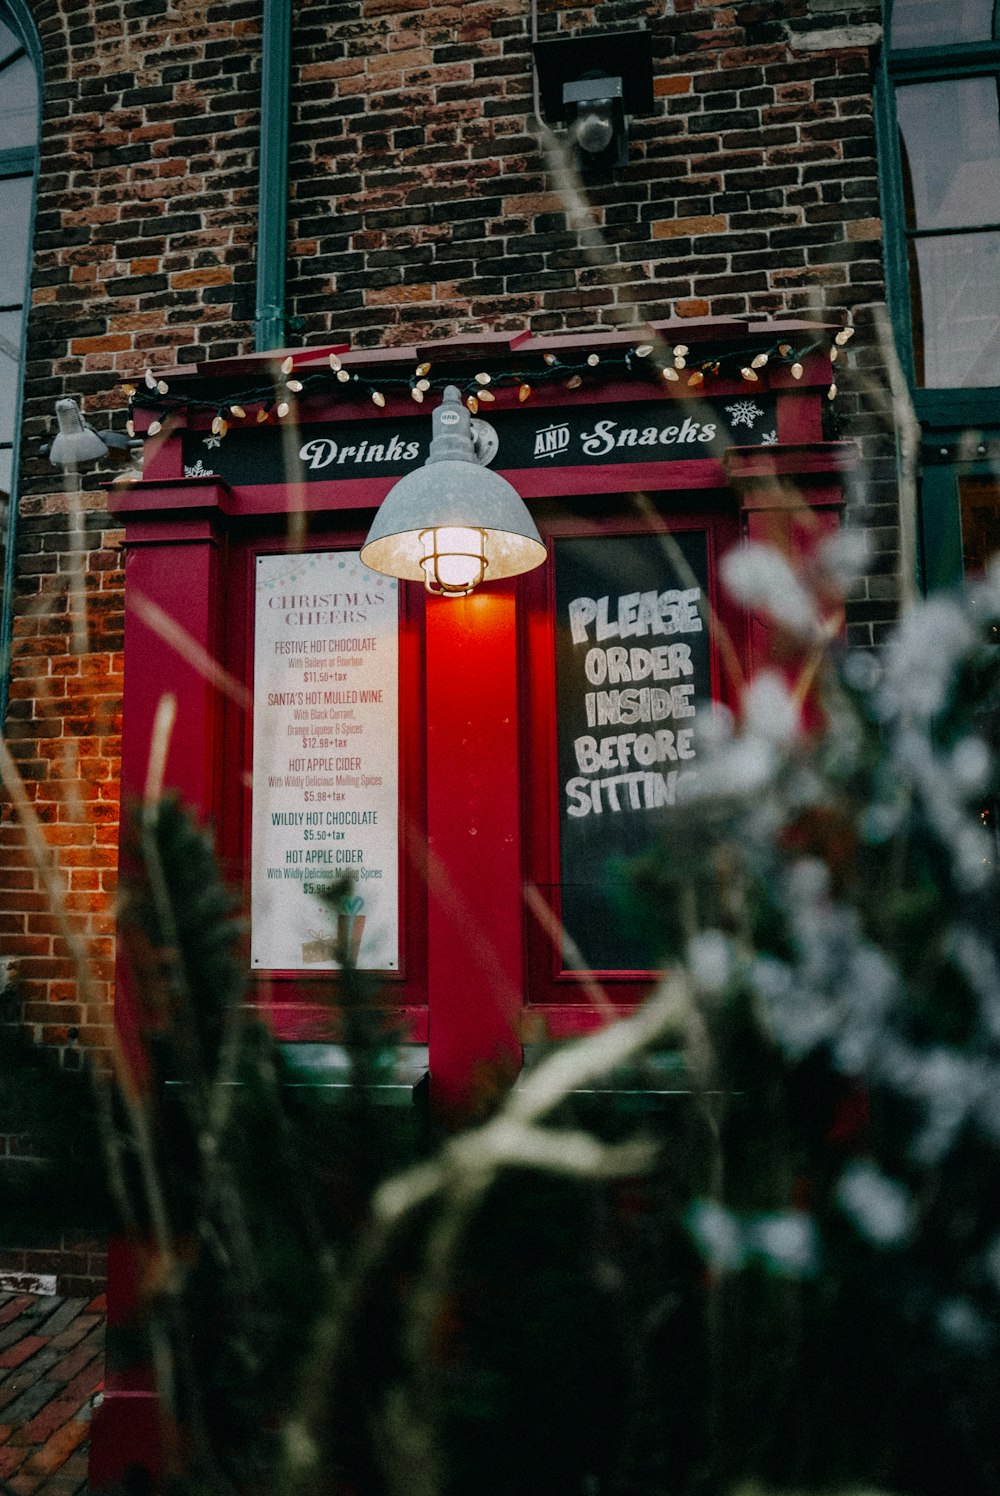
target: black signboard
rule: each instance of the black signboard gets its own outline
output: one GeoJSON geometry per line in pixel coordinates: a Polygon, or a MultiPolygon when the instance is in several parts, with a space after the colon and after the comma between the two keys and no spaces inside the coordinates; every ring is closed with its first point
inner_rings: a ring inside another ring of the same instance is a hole
{"type": "MultiPolygon", "coordinates": [[[[665,536],[647,534],[558,540],[555,546],[556,674],[562,922],[588,969],[635,970],[649,965],[648,953],[639,952],[621,920],[626,861],[647,850],[663,829],[685,777],[696,771],[699,715],[705,713],[711,694],[709,629],[707,614],[707,536],[703,530],[665,536]]],[[[567,969],[581,966],[568,945],[563,958],[567,969]]]]}
{"type": "MultiPolygon", "coordinates": [[[[488,412],[488,419],[499,444],[490,465],[501,470],[677,461],[716,457],[731,446],[766,445],[777,442],[776,397],[772,392],[711,402],[702,399],[645,401],[626,404],[488,412]]],[[[245,428],[233,426],[224,437],[187,432],[182,438],[185,476],[218,475],[233,486],[276,484],[294,479],[308,483],[377,477],[397,478],[425,461],[431,432],[427,414],[390,418],[308,423],[296,428],[257,425],[245,428]]]]}

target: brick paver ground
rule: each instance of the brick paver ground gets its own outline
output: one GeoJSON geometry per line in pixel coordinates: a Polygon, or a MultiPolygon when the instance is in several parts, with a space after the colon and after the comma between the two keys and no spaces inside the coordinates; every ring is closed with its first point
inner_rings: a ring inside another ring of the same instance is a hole
{"type": "Polygon", "coordinates": [[[87,1489],[87,1445],[91,1412],[101,1394],[104,1371],[105,1296],[90,1299],[0,1291],[0,1492],[5,1496],[83,1496],[87,1489]]]}

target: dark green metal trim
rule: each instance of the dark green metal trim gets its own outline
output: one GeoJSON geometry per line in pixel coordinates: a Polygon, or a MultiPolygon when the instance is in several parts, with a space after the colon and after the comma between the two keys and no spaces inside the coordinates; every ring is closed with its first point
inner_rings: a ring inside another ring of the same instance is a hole
{"type": "Polygon", "coordinates": [[[261,79],[260,157],[255,328],[255,348],[259,352],[282,346],[285,338],[285,281],[287,248],[288,138],[290,92],[292,0],[264,0],[261,79]]]}
{"type": "MultiPolygon", "coordinates": [[[[20,416],[23,408],[27,334],[30,305],[30,276],[37,199],[37,182],[39,151],[37,144],[34,150],[4,152],[1,157],[0,176],[33,174],[36,186],[32,201],[24,279],[25,295],[21,331],[21,344],[18,368],[12,467],[0,613],[0,732],[4,732],[9,701],[13,631],[13,609],[18,543],[20,455],[20,416]],[[7,169],[15,159],[20,163],[15,171],[7,169]]],[[[31,12],[24,0],[0,0],[0,14],[22,40],[35,69],[38,101],[37,111],[36,142],[40,139],[43,73],[42,50],[31,12]]]]}
{"type": "Polygon", "coordinates": [[[954,389],[914,390],[913,395],[914,409],[923,427],[943,431],[969,429],[983,430],[1000,427],[1000,387],[963,387],[954,389]]]}
{"type": "Polygon", "coordinates": [[[940,47],[900,50],[887,52],[889,70],[896,81],[905,80],[908,76],[921,77],[928,73],[944,77],[981,73],[988,73],[1000,65],[1000,43],[993,41],[940,47]]]}
{"type": "MultiPolygon", "coordinates": [[[[917,389],[915,378],[907,240],[925,235],[906,229],[898,125],[895,102],[895,85],[914,79],[959,77],[1000,72],[1000,44],[985,43],[931,49],[885,50],[875,79],[874,96],[888,307],[899,356],[911,390],[915,414],[925,431],[936,435],[925,440],[921,454],[919,515],[922,585],[926,591],[959,587],[963,579],[963,553],[958,482],[959,466],[952,457],[941,457],[939,449],[969,429],[987,432],[1000,428],[1000,390],[987,388],[917,389]]],[[[886,35],[891,38],[891,2],[887,6],[886,35]]],[[[990,225],[975,225],[967,232],[989,232],[990,225]]],[[[994,35],[1000,10],[997,0],[994,16],[994,35]]],[[[960,464],[962,472],[974,470],[967,464],[960,464]]],[[[943,231],[926,231],[938,237],[943,231]]]]}
{"type": "Polygon", "coordinates": [[[992,221],[986,223],[923,229],[917,228],[912,229],[908,228],[904,231],[907,239],[949,238],[978,233],[995,233],[1000,231],[1000,222],[992,221]]]}
{"type": "Polygon", "coordinates": [[[964,578],[963,551],[956,468],[950,464],[923,463],[920,515],[925,591],[960,587],[964,578]]]}
{"type": "Polygon", "coordinates": [[[34,171],[37,163],[38,155],[37,148],[25,147],[0,151],[0,178],[6,178],[25,175],[34,171]]]}
{"type": "Polygon", "coordinates": [[[887,298],[890,319],[901,363],[911,388],[915,381],[910,308],[909,273],[904,233],[905,211],[894,88],[883,59],[876,75],[874,90],[874,112],[879,169],[880,206],[883,225],[883,250],[886,274],[887,298]]]}

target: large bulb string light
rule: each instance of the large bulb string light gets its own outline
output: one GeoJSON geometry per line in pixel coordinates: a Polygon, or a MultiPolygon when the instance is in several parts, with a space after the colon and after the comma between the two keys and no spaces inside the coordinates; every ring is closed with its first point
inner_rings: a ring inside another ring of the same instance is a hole
{"type": "MultiPolygon", "coordinates": [[[[336,393],[345,398],[367,397],[377,408],[384,408],[389,397],[409,397],[418,405],[450,384],[458,387],[471,414],[495,402],[499,391],[515,391],[518,403],[526,403],[537,389],[559,383],[572,390],[598,379],[630,378],[669,387],[678,386],[701,392],[708,380],[739,377],[748,384],[758,383],[766,367],[785,369],[796,382],[804,377],[805,361],[814,353],[825,352],[833,364],[854,333],[853,327],[845,326],[829,342],[823,337],[798,346],[789,336],[734,352],[715,353],[692,350],[688,344],[637,343],[622,351],[591,352],[576,360],[564,360],[552,353],[542,353],[537,367],[518,371],[481,369],[463,379],[453,371],[437,376],[430,361],[421,361],[410,374],[375,375],[346,368],[338,354],[329,354],[326,368],[300,368],[312,355],[307,348],[300,356],[288,355],[268,382],[258,382],[213,399],[172,393],[167,381],[147,369],[142,386],[122,385],[129,402],[127,431],[135,435],[134,414],[139,409],[155,413],[146,435],[157,436],[171,414],[182,410],[211,413],[210,445],[219,445],[233,426],[280,422],[296,414],[300,398],[336,393]]],[[[826,395],[832,401],[839,389],[832,381],[826,395]]]]}

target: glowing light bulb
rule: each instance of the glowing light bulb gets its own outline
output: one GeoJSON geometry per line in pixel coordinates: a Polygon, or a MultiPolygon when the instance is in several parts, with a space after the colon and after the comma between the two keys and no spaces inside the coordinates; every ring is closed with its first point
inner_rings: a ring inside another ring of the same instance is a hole
{"type": "Polygon", "coordinates": [[[468,595],[484,579],[487,563],[484,552],[486,535],[482,529],[462,526],[439,526],[422,531],[419,538],[423,551],[419,563],[424,572],[426,590],[431,593],[452,596],[468,595]]]}
{"type": "Polygon", "coordinates": [[[610,112],[610,101],[594,101],[594,106],[581,115],[575,122],[573,128],[577,143],[584,152],[595,154],[602,152],[610,145],[614,137],[614,125],[610,112]]]}

